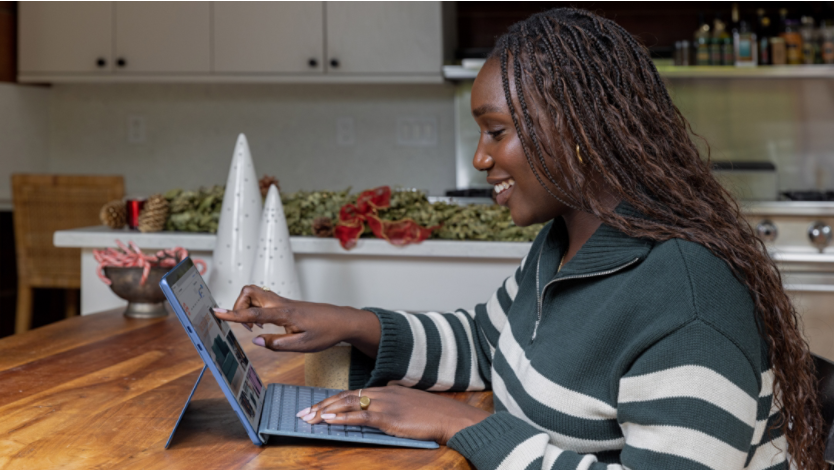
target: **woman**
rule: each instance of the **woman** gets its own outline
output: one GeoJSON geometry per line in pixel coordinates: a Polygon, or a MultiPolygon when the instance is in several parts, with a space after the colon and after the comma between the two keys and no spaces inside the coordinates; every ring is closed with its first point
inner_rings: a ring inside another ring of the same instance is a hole
{"type": "Polygon", "coordinates": [[[687,122],[673,104],[645,49],[617,24],[582,10],[556,9],[517,23],[502,37],[473,85],[471,106],[482,135],[473,162],[495,187],[498,203],[508,206],[517,226],[548,221],[523,262],[486,304],[450,313],[409,314],[375,309],[362,310],[287,300],[255,287],[246,287],[231,312],[218,311],[218,317],[231,321],[285,325],[287,335],[261,335],[254,343],[274,350],[319,351],[344,340],[356,347],[351,366],[351,389],[298,413],[309,423],[371,425],[398,436],[435,440],[459,451],[479,469],[504,468],[758,469],[787,468],[789,459],[800,469],[822,469],[822,428],[808,348],[797,329],[797,316],[782,288],[779,274],[726,191],[714,179],[690,137],[687,122]],[[473,390],[493,389],[496,413],[492,414],[421,390],[473,390]],[[365,412],[359,405],[359,390],[372,401],[365,412]]]}

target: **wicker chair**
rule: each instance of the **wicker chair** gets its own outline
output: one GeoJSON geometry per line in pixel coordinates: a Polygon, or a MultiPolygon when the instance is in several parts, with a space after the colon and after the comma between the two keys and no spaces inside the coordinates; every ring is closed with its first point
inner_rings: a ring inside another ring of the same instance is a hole
{"type": "Polygon", "coordinates": [[[69,317],[77,314],[78,290],[80,286],[80,249],[56,248],[53,243],[54,231],[101,224],[99,218],[99,210],[105,203],[124,197],[124,181],[122,176],[87,176],[28,174],[12,174],[13,213],[18,275],[18,294],[15,333],[21,333],[31,329],[32,313],[32,288],[68,288],[65,314],[69,317]]]}

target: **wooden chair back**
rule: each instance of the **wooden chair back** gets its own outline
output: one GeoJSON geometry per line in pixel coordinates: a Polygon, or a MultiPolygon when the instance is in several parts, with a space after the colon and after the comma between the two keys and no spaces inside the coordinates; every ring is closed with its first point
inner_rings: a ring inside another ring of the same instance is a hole
{"type": "Polygon", "coordinates": [[[107,202],[124,197],[124,181],[122,176],[89,176],[34,174],[14,174],[12,179],[14,231],[17,256],[18,282],[33,287],[58,288],[80,288],[80,249],[58,248],[53,245],[53,233],[58,230],[100,225],[99,214],[101,207],[107,202]]]}

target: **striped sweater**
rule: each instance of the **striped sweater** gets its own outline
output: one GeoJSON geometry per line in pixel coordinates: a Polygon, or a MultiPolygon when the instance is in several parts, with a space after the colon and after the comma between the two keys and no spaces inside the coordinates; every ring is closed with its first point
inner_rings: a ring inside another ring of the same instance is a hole
{"type": "Polygon", "coordinates": [[[757,331],[753,303],[746,288],[733,276],[728,266],[700,245],[679,240],[656,243],[629,237],[603,224],[560,272],[557,268],[568,240],[564,223],[560,217],[543,229],[520,266],[486,303],[469,310],[415,314],[371,308],[381,322],[382,334],[376,360],[354,350],[351,367],[351,388],[397,384],[434,391],[492,389],[496,413],[481,422],[460,431],[447,443],[481,469],[787,469],[786,441],[782,433],[767,426],[780,414],[772,405],[773,391],[765,346],[757,331]]]}

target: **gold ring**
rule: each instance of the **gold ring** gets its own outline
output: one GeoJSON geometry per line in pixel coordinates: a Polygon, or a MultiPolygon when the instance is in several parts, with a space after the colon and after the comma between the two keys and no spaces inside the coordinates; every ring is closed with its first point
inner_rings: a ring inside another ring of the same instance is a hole
{"type": "Polygon", "coordinates": [[[366,410],[370,407],[371,399],[367,396],[363,396],[365,397],[360,397],[359,402],[361,410],[366,410]]]}
{"type": "Polygon", "coordinates": [[[265,286],[261,286],[261,289],[266,292],[270,292],[270,289],[269,288],[265,286]]]}

